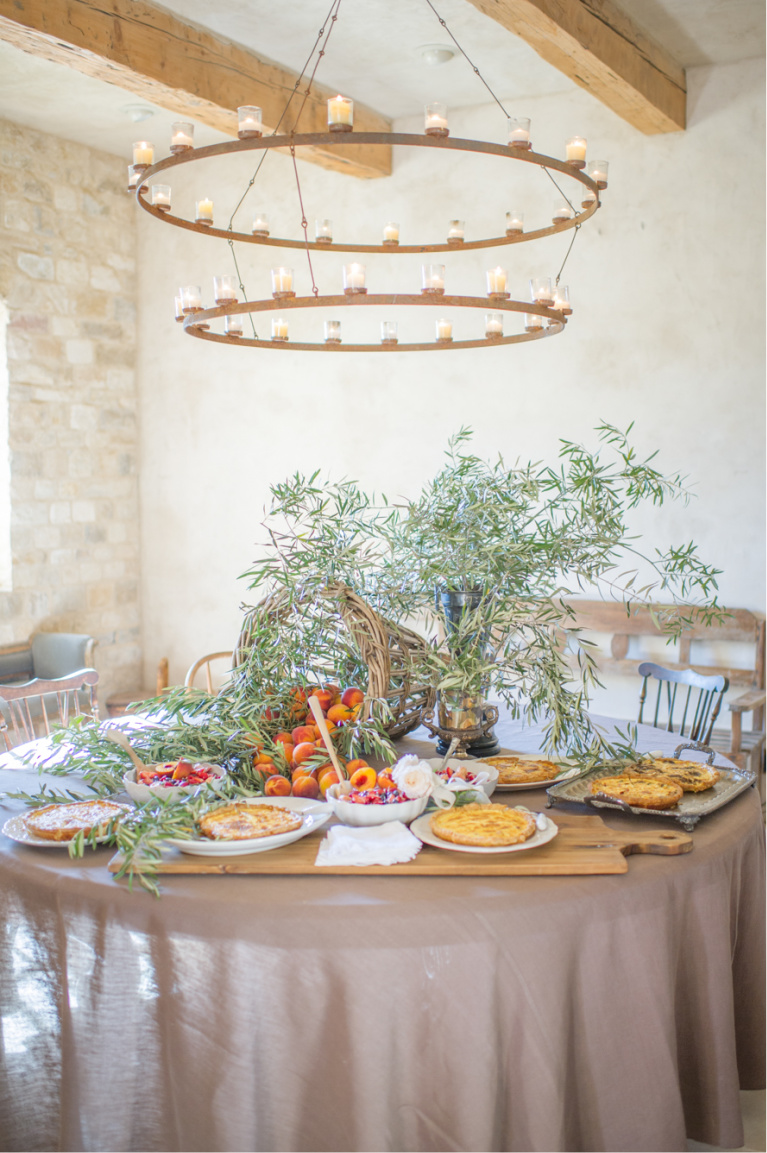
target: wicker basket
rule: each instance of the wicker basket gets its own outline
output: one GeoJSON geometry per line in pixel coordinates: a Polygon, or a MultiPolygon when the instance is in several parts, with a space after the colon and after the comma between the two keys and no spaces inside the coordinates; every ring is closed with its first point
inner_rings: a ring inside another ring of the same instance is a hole
{"type": "MultiPolygon", "coordinates": [[[[373,699],[386,699],[392,713],[392,720],[384,726],[389,736],[394,740],[419,726],[422,709],[434,707],[435,693],[430,687],[415,685],[410,681],[411,655],[426,649],[426,641],[413,631],[385,620],[345,584],[337,583],[326,588],[320,595],[336,604],[340,618],[348,632],[353,646],[367,667],[366,701],[363,715],[368,716],[373,699]]],[[[238,663],[244,663],[252,643],[250,624],[252,612],[266,610],[277,618],[278,622],[287,620],[291,610],[285,594],[279,593],[266,598],[257,608],[247,615],[235,650],[238,663]]]]}

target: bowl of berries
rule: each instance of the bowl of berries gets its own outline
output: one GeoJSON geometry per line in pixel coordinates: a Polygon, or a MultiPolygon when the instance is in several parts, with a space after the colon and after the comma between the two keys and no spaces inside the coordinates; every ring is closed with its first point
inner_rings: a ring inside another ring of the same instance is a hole
{"type": "Polygon", "coordinates": [[[468,759],[450,758],[443,764],[442,758],[432,758],[428,762],[443,785],[455,791],[461,791],[465,789],[481,789],[489,798],[492,794],[498,782],[499,773],[496,767],[486,763],[468,759]]]}
{"type": "Polygon", "coordinates": [[[202,762],[195,763],[183,758],[175,762],[159,763],[146,766],[142,769],[132,769],[123,776],[123,783],[127,793],[135,802],[142,803],[156,798],[171,800],[190,795],[198,788],[225,777],[225,771],[223,767],[202,762]]]}
{"type": "Polygon", "coordinates": [[[417,757],[404,758],[394,766],[378,771],[362,761],[351,761],[346,769],[352,772],[348,781],[333,785],[327,790],[326,797],[337,819],[344,824],[357,827],[378,825],[397,820],[407,825],[422,814],[428,805],[433,789],[432,769],[424,762],[417,763],[424,768],[414,774],[402,770],[402,762],[406,760],[416,762],[417,757]]]}

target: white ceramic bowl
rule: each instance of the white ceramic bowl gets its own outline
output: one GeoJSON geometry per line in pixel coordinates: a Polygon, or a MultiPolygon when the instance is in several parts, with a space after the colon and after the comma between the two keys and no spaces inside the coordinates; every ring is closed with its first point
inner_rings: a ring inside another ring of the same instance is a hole
{"type": "Polygon", "coordinates": [[[338,794],[338,785],[332,785],[327,791],[326,798],[335,815],[341,823],[351,826],[360,827],[380,825],[395,820],[408,824],[422,814],[426,808],[430,798],[426,796],[415,800],[377,805],[366,805],[344,801],[338,794]]]}
{"type": "MultiPolygon", "coordinates": [[[[143,803],[156,798],[167,799],[178,799],[192,794],[196,789],[204,787],[204,785],[181,786],[168,786],[160,784],[147,785],[136,781],[136,770],[135,768],[123,775],[123,784],[128,795],[137,803],[143,803]]],[[[216,779],[221,779],[225,777],[226,773],[223,767],[205,763],[205,767],[213,770],[213,774],[216,779]]]]}
{"type": "MultiPolygon", "coordinates": [[[[491,796],[495,790],[499,778],[498,770],[493,766],[480,761],[470,759],[448,758],[445,768],[457,771],[462,767],[478,774],[482,771],[488,775],[488,779],[481,786],[487,796],[491,796]]],[[[427,763],[435,770],[439,769],[442,763],[442,758],[430,758],[427,763]]],[[[467,788],[472,787],[467,781],[467,788]]]]}

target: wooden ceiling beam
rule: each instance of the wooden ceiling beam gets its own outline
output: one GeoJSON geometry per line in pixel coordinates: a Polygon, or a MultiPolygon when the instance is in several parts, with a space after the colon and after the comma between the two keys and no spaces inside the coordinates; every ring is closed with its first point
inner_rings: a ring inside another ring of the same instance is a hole
{"type": "MultiPolygon", "coordinates": [[[[289,70],[141,0],[0,0],[0,39],[38,57],[75,68],[85,74],[123,88],[142,99],[232,136],[237,136],[237,106],[251,104],[261,107],[266,130],[274,129],[298,77],[289,70]]],[[[306,150],[302,158],[341,172],[366,178],[390,175],[392,162],[390,148],[361,145],[357,148],[306,150]]],[[[336,92],[315,84],[300,117],[301,133],[326,132],[326,99],[336,92]]],[[[384,133],[391,130],[391,121],[355,103],[355,129],[384,133]]],[[[293,98],[296,109],[303,95],[293,98]]]]}
{"type": "Polygon", "coordinates": [[[646,134],[677,131],[686,127],[686,83],[684,69],[658,44],[639,29],[627,15],[610,0],[469,0],[477,9],[526,41],[544,59],[580,86],[588,90],[621,117],[646,134]]]}

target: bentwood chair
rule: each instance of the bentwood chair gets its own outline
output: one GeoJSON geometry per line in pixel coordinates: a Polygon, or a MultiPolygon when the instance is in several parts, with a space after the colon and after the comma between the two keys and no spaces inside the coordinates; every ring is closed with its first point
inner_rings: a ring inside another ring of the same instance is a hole
{"type": "Polygon", "coordinates": [[[0,685],[0,735],[7,751],[20,744],[51,734],[51,723],[66,727],[74,717],[84,715],[99,720],[95,688],[100,677],[95,669],[82,669],[72,675],[50,680],[35,679],[24,684],[0,685]]]}
{"type": "Polygon", "coordinates": [[[187,671],[184,681],[185,688],[193,688],[195,679],[200,670],[204,668],[207,692],[211,694],[214,692],[211,666],[212,662],[226,659],[229,663],[229,671],[233,666],[233,655],[231,650],[209,653],[197,660],[187,671]]]}
{"type": "Polygon", "coordinates": [[[649,662],[639,664],[638,672],[643,679],[640,697],[638,721],[671,732],[678,732],[680,736],[708,744],[717,718],[721,709],[722,699],[729,686],[728,678],[721,676],[704,676],[690,669],[680,670],[667,669],[649,662]],[[649,679],[657,682],[653,720],[645,720],[643,716],[649,679]]]}

